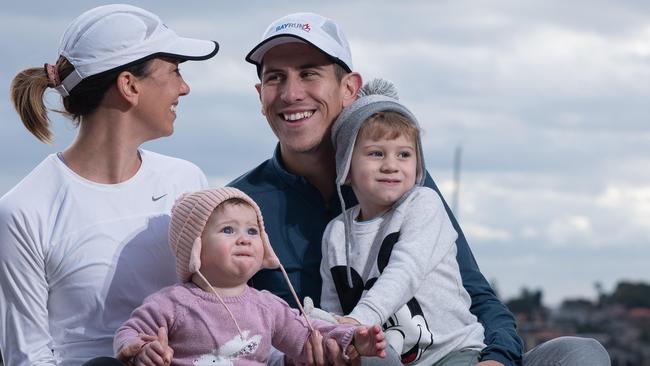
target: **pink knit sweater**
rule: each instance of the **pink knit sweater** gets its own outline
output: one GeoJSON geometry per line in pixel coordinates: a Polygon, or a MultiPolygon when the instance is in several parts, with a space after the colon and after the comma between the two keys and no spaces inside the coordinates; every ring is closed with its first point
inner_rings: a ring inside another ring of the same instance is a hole
{"type": "MultiPolygon", "coordinates": [[[[239,296],[223,298],[236,319],[243,333],[243,340],[239,335],[233,321],[215,295],[205,292],[190,282],[164,288],[145,299],[144,303],[133,312],[130,318],[117,330],[114,340],[114,348],[116,352],[124,346],[137,340],[139,333],[156,335],[159,327],[167,327],[169,344],[174,351],[173,365],[265,365],[272,345],[293,359],[299,361],[304,360],[303,347],[309,335],[309,331],[303,318],[285,302],[276,296],[266,291],[259,291],[249,287],[239,296]]],[[[310,319],[314,327],[320,331],[325,339],[332,337],[345,349],[353,339],[354,327],[347,325],[334,325],[314,319],[310,319]]]]}

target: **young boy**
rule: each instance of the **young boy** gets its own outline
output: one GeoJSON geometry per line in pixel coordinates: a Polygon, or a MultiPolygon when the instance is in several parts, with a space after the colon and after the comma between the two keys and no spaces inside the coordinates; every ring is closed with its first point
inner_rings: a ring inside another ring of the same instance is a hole
{"type": "Polygon", "coordinates": [[[463,286],[456,258],[455,232],[437,193],[422,186],[426,176],[418,125],[415,116],[397,100],[396,92],[391,84],[382,80],[376,80],[363,87],[359,99],[343,111],[332,127],[332,138],[336,151],[337,186],[343,213],[330,222],[324,234],[322,247],[323,257],[320,270],[323,281],[321,304],[323,309],[346,317],[339,321],[360,324],[383,324],[387,342],[400,356],[403,364],[442,365],[463,360],[465,365],[477,364],[480,350],[484,348],[482,326],[470,312],[471,299],[463,286]],[[346,210],[341,189],[343,184],[351,186],[360,204],[346,210]]]}
{"type": "Polygon", "coordinates": [[[210,365],[265,364],[272,345],[294,360],[304,362],[307,355],[305,346],[312,326],[323,334],[324,339],[334,338],[344,350],[352,343],[360,355],[384,357],[385,339],[379,326],[359,327],[334,325],[316,320],[303,319],[282,300],[268,292],[255,290],[247,285],[247,281],[261,268],[282,268],[268,241],[259,207],[244,193],[234,188],[221,188],[200,191],[184,195],[177,201],[172,210],[169,239],[176,258],[176,271],[183,283],[165,288],[147,298],[144,302],[117,331],[114,340],[114,349],[117,357],[123,361],[146,365],[210,365]],[[136,353],[134,360],[124,357],[136,353]]]}

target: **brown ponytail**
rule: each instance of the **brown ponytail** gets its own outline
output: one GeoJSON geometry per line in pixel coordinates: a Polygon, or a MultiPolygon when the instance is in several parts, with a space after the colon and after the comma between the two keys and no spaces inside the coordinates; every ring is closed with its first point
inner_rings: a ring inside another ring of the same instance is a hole
{"type": "Polygon", "coordinates": [[[49,128],[50,121],[47,115],[47,109],[44,103],[44,93],[48,85],[48,79],[43,67],[26,69],[18,73],[14,78],[11,84],[11,98],[15,108],[21,119],[25,127],[42,142],[49,143],[52,141],[52,134],[49,128]]]}
{"type": "MultiPolygon", "coordinates": [[[[44,94],[48,84],[48,75],[42,66],[41,68],[29,68],[18,73],[14,78],[11,84],[11,99],[24,125],[36,138],[45,143],[50,143],[53,139],[46,107],[44,101],[44,94]]],[[[120,72],[127,71],[139,77],[146,76],[150,59],[134,64],[119,68],[89,77],[83,80],[70,91],[70,95],[62,98],[64,111],[54,110],[73,120],[74,125],[78,125],[82,117],[95,111],[100,104],[106,92],[115,81],[120,72]]],[[[75,69],[64,57],[59,57],[56,67],[62,80],[75,69]]]]}
{"type": "MultiPolygon", "coordinates": [[[[44,102],[44,93],[48,86],[48,76],[44,67],[26,69],[18,73],[11,82],[11,98],[15,108],[27,130],[31,132],[36,138],[45,143],[50,143],[53,138],[50,128],[50,120],[47,114],[47,108],[44,102]]],[[[63,79],[72,72],[75,68],[64,58],[60,56],[55,66],[63,79]]]]}

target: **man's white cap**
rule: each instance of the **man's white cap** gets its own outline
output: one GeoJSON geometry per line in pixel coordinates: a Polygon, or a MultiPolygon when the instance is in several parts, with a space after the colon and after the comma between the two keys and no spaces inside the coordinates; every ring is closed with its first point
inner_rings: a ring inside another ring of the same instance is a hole
{"type": "Polygon", "coordinates": [[[347,40],[339,25],[330,19],[314,13],[294,13],[283,17],[273,22],[263,34],[261,42],[250,51],[246,57],[246,61],[256,65],[260,71],[265,53],[272,48],[278,45],[294,42],[300,42],[312,45],[327,55],[336,63],[342,66],[346,71],[351,72],[353,68],[350,48],[347,40]]]}
{"type": "Polygon", "coordinates": [[[56,90],[66,97],[72,89],[85,78],[105,72],[124,67],[155,57],[169,57],[183,60],[202,60],[210,58],[217,53],[219,47],[216,41],[203,40],[180,37],[165,25],[159,17],[152,13],[134,6],[122,4],[113,4],[94,8],[78,16],[67,28],[61,40],[58,55],[65,57],[76,69],[63,80],[56,90]]]}

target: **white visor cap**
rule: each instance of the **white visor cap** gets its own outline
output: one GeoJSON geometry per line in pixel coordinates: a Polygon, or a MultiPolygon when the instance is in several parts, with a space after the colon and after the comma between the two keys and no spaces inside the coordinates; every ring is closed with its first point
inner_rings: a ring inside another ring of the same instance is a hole
{"type": "Polygon", "coordinates": [[[72,89],[85,78],[157,56],[166,56],[183,60],[205,60],[215,55],[219,49],[218,42],[181,37],[167,27],[158,16],[141,8],[124,4],[113,4],[94,8],[80,15],[67,28],[61,40],[58,54],[64,57],[74,66],[75,70],[63,80],[56,90],[66,97],[72,89]]]}
{"type": "Polygon", "coordinates": [[[267,51],[280,44],[299,42],[310,44],[324,53],[349,72],[353,70],[351,51],[345,35],[339,25],[330,19],[314,13],[294,13],[283,17],[273,22],[263,34],[261,42],[252,49],[246,57],[246,61],[261,67],[264,56],[267,51]]]}

